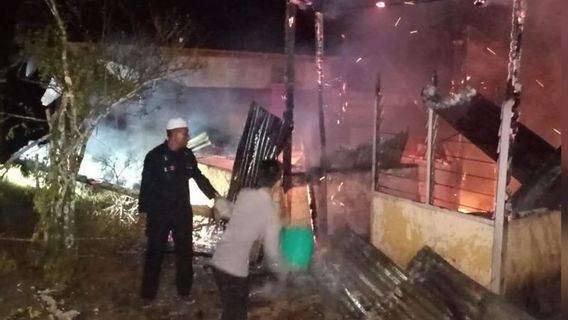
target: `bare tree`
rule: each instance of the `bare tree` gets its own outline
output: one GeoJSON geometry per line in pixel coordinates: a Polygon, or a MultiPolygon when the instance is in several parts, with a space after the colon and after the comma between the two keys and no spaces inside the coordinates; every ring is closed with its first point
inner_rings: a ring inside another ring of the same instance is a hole
{"type": "Polygon", "coordinates": [[[84,155],[87,141],[96,126],[114,107],[137,97],[140,92],[152,87],[153,83],[170,75],[179,70],[190,71],[200,67],[194,58],[174,59],[174,46],[183,46],[185,29],[176,20],[156,17],[153,21],[157,31],[153,37],[145,35],[133,38],[126,44],[113,42],[106,35],[109,29],[103,28],[103,35],[93,40],[79,43],[70,41],[70,30],[81,30],[72,17],[77,11],[77,2],[60,0],[44,0],[51,14],[53,24],[40,31],[26,34],[22,46],[22,55],[34,57],[38,63],[41,79],[60,96],[55,104],[46,108],[46,118],[49,126],[48,143],[48,171],[43,186],[37,193],[35,204],[40,216],[36,237],[45,244],[53,267],[66,266],[76,256],[75,223],[76,178],[84,155]]]}

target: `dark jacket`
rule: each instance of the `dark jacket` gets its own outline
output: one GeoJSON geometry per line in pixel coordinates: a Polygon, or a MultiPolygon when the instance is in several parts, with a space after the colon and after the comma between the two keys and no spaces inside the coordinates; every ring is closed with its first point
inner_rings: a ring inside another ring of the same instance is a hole
{"type": "Polygon", "coordinates": [[[193,178],[199,187],[210,200],[215,197],[216,191],[205,176],[199,170],[195,156],[191,150],[186,148],[176,151],[171,151],[165,142],[150,151],[145,157],[139,196],[139,212],[144,212],[156,218],[160,216],[166,217],[181,213],[188,213],[190,209],[190,197],[188,180],[193,178]]]}

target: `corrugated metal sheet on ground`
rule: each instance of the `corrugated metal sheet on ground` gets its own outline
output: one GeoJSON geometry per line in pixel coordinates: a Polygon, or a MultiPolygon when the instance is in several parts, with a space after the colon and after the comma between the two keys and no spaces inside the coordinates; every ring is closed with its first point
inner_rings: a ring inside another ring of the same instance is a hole
{"type": "Polygon", "coordinates": [[[342,319],[416,320],[496,320],[515,319],[528,320],[533,318],[483,287],[453,267],[428,247],[421,250],[411,262],[407,273],[399,268],[385,255],[363,239],[346,229],[339,232],[331,238],[326,250],[319,255],[314,267],[314,273],[321,286],[325,288],[325,301],[338,312],[342,319]]]}

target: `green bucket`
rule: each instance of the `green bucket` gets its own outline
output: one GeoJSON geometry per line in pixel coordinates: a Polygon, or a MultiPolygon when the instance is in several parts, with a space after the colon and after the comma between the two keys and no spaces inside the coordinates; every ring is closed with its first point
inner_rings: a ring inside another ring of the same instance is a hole
{"type": "Polygon", "coordinates": [[[305,271],[308,269],[312,256],[314,245],[312,228],[306,227],[288,227],[282,229],[280,236],[281,240],[281,251],[284,260],[293,271],[305,271]]]}

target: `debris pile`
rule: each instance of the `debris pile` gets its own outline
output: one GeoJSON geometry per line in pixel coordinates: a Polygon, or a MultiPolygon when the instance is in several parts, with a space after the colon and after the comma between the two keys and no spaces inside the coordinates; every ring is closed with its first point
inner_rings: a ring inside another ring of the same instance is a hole
{"type": "Polygon", "coordinates": [[[426,320],[481,319],[494,320],[517,319],[528,320],[532,318],[475,282],[449,264],[428,247],[421,250],[411,262],[407,273],[399,268],[386,256],[366,241],[346,229],[339,232],[330,239],[329,248],[322,252],[316,263],[315,274],[320,283],[325,289],[326,301],[345,319],[387,319],[392,320],[421,319],[426,320]]]}

